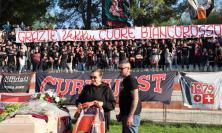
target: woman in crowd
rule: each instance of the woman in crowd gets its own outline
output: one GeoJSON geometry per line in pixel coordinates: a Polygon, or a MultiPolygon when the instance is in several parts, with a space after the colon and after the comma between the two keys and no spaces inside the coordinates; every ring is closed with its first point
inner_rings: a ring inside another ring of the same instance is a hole
{"type": "Polygon", "coordinates": [[[1,46],[3,47],[0,47],[0,63],[1,71],[5,71],[6,63],[7,54],[6,51],[5,46],[1,46]]]}
{"type": "Polygon", "coordinates": [[[55,54],[53,56],[53,69],[56,70],[60,70],[59,61],[59,52],[55,52],[55,54]]]}
{"type": "Polygon", "coordinates": [[[161,52],[159,48],[159,45],[156,45],[152,47],[152,52],[151,61],[151,65],[155,67],[156,68],[158,68],[159,64],[160,56],[161,52]]]}
{"type": "Polygon", "coordinates": [[[110,40],[110,44],[109,42],[107,51],[108,61],[108,67],[111,69],[113,69],[113,65],[112,60],[113,50],[112,43],[110,40]]]}
{"type": "Polygon", "coordinates": [[[85,67],[86,63],[86,56],[85,52],[82,48],[81,46],[80,48],[79,55],[77,61],[78,59],[78,70],[81,71],[85,71],[86,69],[86,65],[85,67]]]}
{"type": "Polygon", "coordinates": [[[117,48],[114,48],[112,56],[113,68],[116,69],[117,69],[117,67],[119,63],[119,54],[117,48]]]}
{"type": "Polygon", "coordinates": [[[142,53],[142,49],[140,48],[139,48],[135,56],[136,62],[137,69],[138,68],[143,68],[143,60],[144,58],[142,53]]]}
{"type": "Polygon", "coordinates": [[[46,71],[49,67],[49,61],[48,54],[47,53],[43,53],[42,58],[41,56],[41,60],[39,66],[39,70],[44,71],[46,71]]]}
{"type": "Polygon", "coordinates": [[[19,73],[20,73],[24,70],[25,70],[26,57],[25,54],[26,50],[25,52],[24,49],[21,47],[19,51],[19,73]]]}
{"type": "Polygon", "coordinates": [[[102,56],[101,61],[101,68],[104,69],[108,68],[108,57],[106,53],[105,54],[105,49],[104,51],[103,49],[101,54],[102,54],[101,58],[102,56]]]}
{"type": "Polygon", "coordinates": [[[8,67],[8,72],[14,72],[16,69],[17,64],[16,53],[11,44],[9,47],[9,49],[7,53],[6,63],[8,67]]]}
{"type": "Polygon", "coordinates": [[[36,47],[31,55],[31,58],[33,67],[33,71],[37,71],[38,70],[41,59],[41,54],[39,50],[39,47],[36,47]]]}
{"type": "Polygon", "coordinates": [[[100,68],[95,70],[93,70],[90,75],[91,80],[91,84],[87,85],[85,85],[81,93],[76,101],[76,104],[77,106],[86,102],[90,102],[95,101],[95,106],[100,107],[101,107],[104,109],[105,123],[106,127],[106,131],[110,130],[109,129],[110,115],[110,111],[114,109],[115,107],[115,100],[112,92],[108,84],[102,82],[102,79],[103,73],[100,68]]]}
{"type": "Polygon", "coordinates": [[[60,54],[59,61],[60,66],[61,70],[66,71],[67,71],[68,68],[67,63],[68,57],[67,48],[63,46],[60,54]]]}
{"type": "Polygon", "coordinates": [[[132,68],[135,68],[135,60],[136,62],[135,57],[135,53],[136,55],[135,50],[136,52],[135,47],[131,46],[133,47],[130,47],[129,54],[129,61],[131,65],[132,68]]]}
{"type": "Polygon", "coordinates": [[[92,70],[94,63],[94,52],[92,47],[90,46],[88,50],[87,51],[87,64],[86,62],[88,70],[92,70]]]}
{"type": "Polygon", "coordinates": [[[166,67],[170,69],[171,71],[172,69],[172,54],[169,50],[169,48],[166,48],[164,55],[165,57],[165,63],[166,67]]]}
{"type": "Polygon", "coordinates": [[[177,59],[178,61],[177,52],[176,43],[173,43],[172,46],[172,65],[175,66],[173,67],[177,69],[178,68],[178,64],[177,59]]]}

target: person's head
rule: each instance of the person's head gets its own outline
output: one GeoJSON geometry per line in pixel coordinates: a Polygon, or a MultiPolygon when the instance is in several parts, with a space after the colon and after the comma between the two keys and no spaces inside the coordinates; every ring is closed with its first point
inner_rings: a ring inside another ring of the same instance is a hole
{"type": "Polygon", "coordinates": [[[128,60],[124,60],[120,62],[119,67],[118,67],[120,71],[120,75],[123,77],[126,77],[130,75],[131,71],[131,66],[128,60]]]}
{"type": "Polygon", "coordinates": [[[96,69],[92,71],[90,75],[91,81],[91,83],[97,86],[101,84],[102,82],[103,73],[101,69],[96,69]]]}

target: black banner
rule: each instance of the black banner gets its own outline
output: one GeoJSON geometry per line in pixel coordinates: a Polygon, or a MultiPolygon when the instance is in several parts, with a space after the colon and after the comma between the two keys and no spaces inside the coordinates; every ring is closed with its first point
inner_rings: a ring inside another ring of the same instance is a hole
{"type": "MultiPolygon", "coordinates": [[[[90,84],[91,79],[90,81],[89,74],[91,73],[84,73],[80,72],[72,73],[48,73],[40,72],[36,74],[36,92],[45,91],[49,89],[52,89],[56,92],[67,98],[67,102],[71,104],[74,104],[76,99],[81,92],[85,84],[90,84]]],[[[172,72],[133,72],[132,75],[136,77],[139,84],[140,95],[140,99],[143,101],[160,101],[166,103],[170,103],[171,99],[173,82],[174,82],[174,78],[176,73],[172,72]]],[[[105,72],[104,74],[103,81],[109,84],[112,90],[115,97],[118,97],[120,89],[121,89],[121,77],[120,77],[118,72],[105,72]]]]}
{"type": "Polygon", "coordinates": [[[14,93],[19,92],[28,93],[29,91],[29,84],[33,73],[13,74],[15,73],[1,73],[0,76],[0,82],[1,80],[0,87],[0,92],[3,93],[3,92],[8,93],[14,93]]]}

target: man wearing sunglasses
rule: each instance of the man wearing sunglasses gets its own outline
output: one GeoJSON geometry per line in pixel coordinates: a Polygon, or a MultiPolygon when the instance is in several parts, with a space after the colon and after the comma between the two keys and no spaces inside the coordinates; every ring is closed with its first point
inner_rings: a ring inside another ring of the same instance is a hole
{"type": "Polygon", "coordinates": [[[121,61],[119,67],[121,77],[123,77],[122,86],[123,87],[119,95],[119,101],[120,113],[121,114],[117,115],[117,120],[121,120],[122,124],[122,133],[138,133],[138,128],[140,124],[140,115],[142,106],[141,105],[141,101],[139,100],[138,83],[136,79],[132,76],[131,75],[131,68],[130,63],[126,60],[121,61]]]}

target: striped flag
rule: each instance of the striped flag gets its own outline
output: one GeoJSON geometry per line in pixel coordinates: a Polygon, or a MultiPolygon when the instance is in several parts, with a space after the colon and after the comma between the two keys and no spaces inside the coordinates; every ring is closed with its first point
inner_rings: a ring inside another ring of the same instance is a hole
{"type": "Polygon", "coordinates": [[[91,133],[105,133],[105,123],[104,112],[102,108],[98,108],[94,106],[93,107],[94,102],[87,102],[83,104],[82,103],[81,108],[80,114],[78,118],[76,123],[75,128],[74,128],[72,133],[76,133],[80,131],[91,133]]]}

